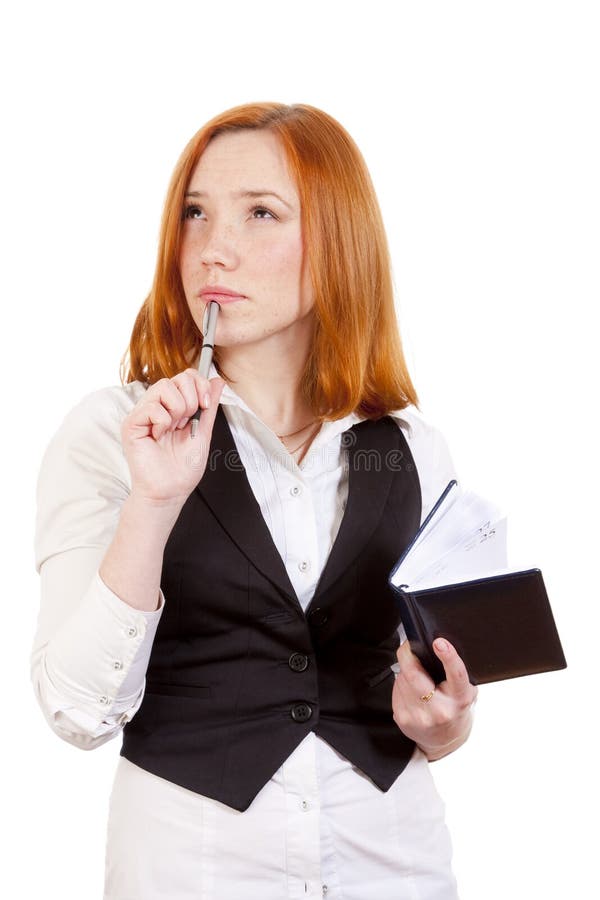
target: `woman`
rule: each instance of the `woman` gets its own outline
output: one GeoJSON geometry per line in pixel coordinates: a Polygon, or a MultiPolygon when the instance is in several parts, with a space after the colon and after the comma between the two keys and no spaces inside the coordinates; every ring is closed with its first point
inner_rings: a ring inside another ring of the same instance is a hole
{"type": "Polygon", "coordinates": [[[31,666],[36,693],[50,725],[62,738],[92,749],[123,732],[123,746],[112,792],[108,828],[105,899],[206,898],[454,898],[456,894],[443,811],[426,764],[459,747],[468,735],[475,692],[454,649],[443,642],[435,648],[448,677],[437,689],[404,642],[398,649],[397,613],[386,582],[391,568],[454,471],[443,438],[416,412],[416,394],[406,369],[395,319],[387,246],[376,198],[360,152],[338,122],[314,107],[255,104],[230,109],[201,129],[182,154],[167,195],[154,285],[134,324],[125,384],[90,394],[68,415],[46,452],[39,477],[36,558],[42,581],[42,606],[31,666]],[[204,312],[211,299],[220,303],[213,366],[207,380],[196,371],[204,312]],[[199,432],[191,438],[190,417],[201,408],[199,432]]]}

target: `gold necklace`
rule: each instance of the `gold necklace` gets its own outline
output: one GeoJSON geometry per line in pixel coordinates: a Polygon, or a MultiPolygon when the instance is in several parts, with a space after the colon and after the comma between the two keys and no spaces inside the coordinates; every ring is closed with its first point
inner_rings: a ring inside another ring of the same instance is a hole
{"type": "MultiPolygon", "coordinates": [[[[296,447],[292,449],[286,448],[291,456],[300,450],[305,447],[306,444],[314,438],[317,432],[320,427],[320,423],[318,423],[317,428],[312,430],[306,438],[296,447]]],[[[299,462],[301,461],[306,451],[303,451],[298,461],[299,462]]]]}
{"type": "Polygon", "coordinates": [[[318,420],[314,419],[306,425],[291,433],[285,435],[281,435],[277,434],[276,436],[281,440],[286,439],[300,433],[311,425],[312,425],[318,420]]]}

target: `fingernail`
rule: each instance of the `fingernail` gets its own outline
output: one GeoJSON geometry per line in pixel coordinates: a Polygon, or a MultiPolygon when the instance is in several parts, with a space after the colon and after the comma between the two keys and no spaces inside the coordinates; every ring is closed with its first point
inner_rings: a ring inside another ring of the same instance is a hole
{"type": "Polygon", "coordinates": [[[445,640],[440,638],[435,640],[436,649],[442,652],[447,652],[449,648],[449,643],[445,640]]]}
{"type": "Polygon", "coordinates": [[[211,398],[209,393],[205,393],[203,400],[203,403],[205,407],[209,407],[211,402],[211,398]]]}

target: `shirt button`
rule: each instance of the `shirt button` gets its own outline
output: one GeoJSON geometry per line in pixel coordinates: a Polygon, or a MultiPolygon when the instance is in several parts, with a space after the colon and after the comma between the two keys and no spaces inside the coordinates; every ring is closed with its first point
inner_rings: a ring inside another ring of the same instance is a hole
{"type": "Polygon", "coordinates": [[[130,626],[127,631],[128,636],[133,637],[137,635],[137,630],[134,626],[130,626]]]}
{"type": "Polygon", "coordinates": [[[298,565],[299,570],[303,572],[307,572],[310,568],[310,562],[305,560],[301,561],[298,565]]]}
{"type": "Polygon", "coordinates": [[[99,702],[104,705],[108,704],[109,702],[109,698],[105,695],[104,695],[99,698],[99,702]]]}
{"type": "Polygon", "coordinates": [[[300,495],[302,492],[302,488],[298,485],[294,485],[290,490],[290,494],[295,497],[300,495]]]}
{"type": "Polygon", "coordinates": [[[113,664],[113,668],[118,670],[122,669],[123,665],[121,661],[116,660],[113,664]]]}
{"type": "Polygon", "coordinates": [[[302,800],[300,806],[301,804],[301,808],[306,811],[307,810],[309,809],[309,804],[306,800],[302,800]]]}
{"type": "Polygon", "coordinates": [[[325,896],[328,892],[328,887],[325,883],[322,887],[322,894],[325,896]]]}
{"type": "Polygon", "coordinates": [[[290,714],[294,721],[301,723],[308,721],[312,715],[312,708],[306,703],[297,703],[291,708],[290,714]]]}

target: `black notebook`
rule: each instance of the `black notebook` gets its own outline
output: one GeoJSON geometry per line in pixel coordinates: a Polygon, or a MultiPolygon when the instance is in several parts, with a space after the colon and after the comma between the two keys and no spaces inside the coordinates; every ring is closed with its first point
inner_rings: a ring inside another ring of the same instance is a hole
{"type": "Polygon", "coordinates": [[[471,492],[461,492],[456,481],[451,481],[390,573],[389,582],[399,605],[402,625],[413,651],[437,684],[445,678],[443,667],[431,647],[436,637],[444,637],[453,644],[464,661],[472,684],[478,684],[565,668],[566,663],[541,572],[537,567],[514,572],[508,569],[506,547],[506,519],[497,507],[471,492]]]}

